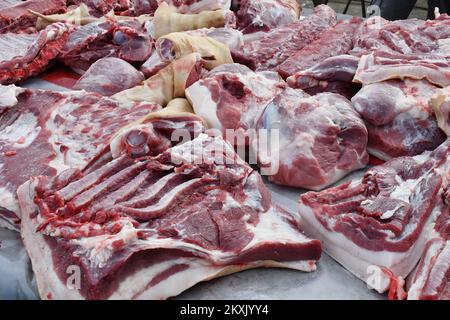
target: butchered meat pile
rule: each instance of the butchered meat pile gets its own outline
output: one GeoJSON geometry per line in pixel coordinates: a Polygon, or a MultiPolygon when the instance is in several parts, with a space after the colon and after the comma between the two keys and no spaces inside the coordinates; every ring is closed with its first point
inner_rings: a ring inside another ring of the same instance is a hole
{"type": "Polygon", "coordinates": [[[378,17],[346,19],[324,4],[303,12],[298,0],[107,0],[0,0],[0,226],[19,231],[32,264],[41,299],[163,299],[174,297],[198,283],[248,269],[264,267],[283,268],[307,272],[315,271],[323,250],[368,286],[391,299],[450,299],[450,16],[437,12],[434,20],[414,19],[391,21],[378,17]],[[297,210],[287,210],[287,196],[298,194],[297,210]],[[273,199],[271,190],[283,196],[273,199]]]}

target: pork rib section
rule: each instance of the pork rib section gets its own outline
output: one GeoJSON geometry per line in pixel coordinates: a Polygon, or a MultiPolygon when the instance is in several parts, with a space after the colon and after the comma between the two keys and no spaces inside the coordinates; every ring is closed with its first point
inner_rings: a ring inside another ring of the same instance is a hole
{"type": "Polygon", "coordinates": [[[22,235],[33,264],[41,297],[49,299],[164,299],[178,294],[199,282],[254,267],[281,267],[312,272],[321,252],[320,242],[304,236],[290,214],[274,206],[260,176],[238,157],[230,145],[219,137],[211,138],[203,134],[191,141],[174,147],[156,157],[147,157],[136,160],[124,156],[116,159],[90,174],[64,180],[63,184],[36,178],[23,185],[18,192],[23,213],[22,235]],[[79,268],[82,276],[79,291],[68,284],[67,268],[79,268]]]}
{"type": "Polygon", "coordinates": [[[65,12],[66,8],[66,1],[62,0],[27,0],[29,1],[14,0],[4,1],[0,5],[0,34],[9,32],[16,33],[33,33],[37,30],[35,29],[37,17],[28,11],[31,10],[45,15],[65,12]]]}
{"type": "Polygon", "coordinates": [[[379,17],[372,17],[364,21],[361,25],[355,36],[355,47],[350,53],[359,56],[369,54],[374,51],[382,51],[388,53],[394,54],[417,55],[421,56],[426,55],[435,55],[448,57],[450,53],[449,49],[450,29],[450,17],[446,14],[441,14],[437,19],[424,21],[420,19],[397,20],[391,22],[379,17]]]}
{"type": "Polygon", "coordinates": [[[412,270],[419,260],[427,240],[427,225],[433,222],[440,211],[439,205],[447,182],[450,165],[450,138],[434,151],[413,157],[400,157],[368,170],[362,179],[344,184],[318,193],[310,192],[301,196],[299,202],[300,224],[307,234],[323,240],[324,250],[346,268],[379,292],[383,292],[389,289],[392,297],[405,298],[400,288],[403,280],[412,270]]]}
{"type": "Polygon", "coordinates": [[[297,21],[274,29],[253,41],[248,41],[244,42],[243,55],[246,59],[253,60],[256,66],[256,70],[275,70],[279,65],[293,54],[318,38],[329,28],[336,24],[337,19],[336,14],[331,8],[325,5],[320,5],[314,9],[314,14],[297,21]]]}
{"type": "Polygon", "coordinates": [[[347,54],[353,47],[353,43],[354,33],[362,21],[358,18],[352,18],[354,19],[341,21],[334,26],[324,32],[318,39],[307,45],[300,50],[291,55],[291,56],[278,66],[277,70],[282,77],[286,78],[295,73],[309,68],[322,61],[327,58],[335,56],[347,54]]]}
{"type": "Polygon", "coordinates": [[[258,138],[252,144],[258,155],[259,166],[267,170],[269,181],[279,184],[316,190],[322,189],[337,181],[350,172],[365,167],[369,159],[366,149],[367,143],[367,131],[363,121],[347,99],[337,94],[329,93],[320,93],[314,96],[310,96],[302,91],[288,88],[267,105],[256,127],[258,138]]]}
{"type": "MultiPolygon", "coordinates": [[[[148,113],[160,109],[158,105],[144,104],[131,104],[123,105],[94,93],[79,92],[59,93],[49,91],[25,89],[12,86],[0,86],[0,152],[2,156],[0,160],[0,194],[1,200],[0,211],[7,213],[1,216],[5,217],[13,214],[20,216],[16,193],[16,188],[33,176],[53,176],[69,168],[75,168],[82,169],[87,167],[89,163],[95,163],[107,150],[109,141],[118,129],[129,123],[142,117],[148,113]]],[[[6,220],[11,221],[11,217],[6,220]]]]}
{"type": "Polygon", "coordinates": [[[28,34],[22,34],[8,33],[0,35],[0,84],[9,84],[24,80],[40,73],[56,58],[68,38],[72,28],[68,25],[61,23],[54,23],[38,33],[28,34]]]}
{"type": "Polygon", "coordinates": [[[85,71],[96,61],[104,57],[115,57],[120,58],[130,63],[139,65],[145,62],[151,55],[153,48],[153,40],[147,33],[142,23],[137,19],[117,21],[111,19],[101,20],[78,27],[70,36],[61,50],[59,60],[69,67],[81,73],[85,71]]]}

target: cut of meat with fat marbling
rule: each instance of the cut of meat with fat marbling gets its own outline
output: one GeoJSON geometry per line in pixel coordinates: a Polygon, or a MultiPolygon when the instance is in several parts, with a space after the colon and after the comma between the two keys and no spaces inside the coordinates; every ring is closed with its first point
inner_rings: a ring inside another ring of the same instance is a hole
{"type": "Polygon", "coordinates": [[[28,34],[16,34],[12,33],[0,34],[0,84],[8,84],[22,81],[30,77],[38,74],[45,70],[48,66],[59,54],[61,49],[67,40],[72,30],[71,26],[61,23],[54,23],[38,33],[28,34]]]}
{"type": "Polygon", "coordinates": [[[450,185],[448,185],[446,191],[443,195],[443,201],[439,204],[441,212],[436,219],[436,222],[432,225],[425,249],[421,259],[414,271],[408,279],[408,299],[413,300],[421,299],[431,300],[450,300],[450,193],[449,189],[450,185]]]}
{"type": "Polygon", "coordinates": [[[445,87],[450,85],[450,63],[447,58],[440,56],[417,56],[394,54],[376,51],[368,55],[362,56],[353,81],[365,84],[369,84],[392,79],[425,79],[434,84],[441,87],[445,87]]]}
{"type": "Polygon", "coordinates": [[[37,17],[28,11],[31,10],[46,15],[65,12],[66,10],[66,0],[29,0],[25,1],[17,0],[2,0],[0,4],[0,33],[32,33],[36,32],[36,23],[37,17]]]}
{"type": "Polygon", "coordinates": [[[239,0],[239,9],[236,13],[237,23],[237,27],[245,34],[261,31],[266,32],[284,25],[297,21],[301,11],[301,7],[296,0],[239,0]]]}
{"type": "Polygon", "coordinates": [[[419,299],[432,299],[449,300],[450,298],[450,214],[450,205],[449,190],[443,196],[443,200],[441,204],[441,214],[438,216],[429,236],[424,253],[420,261],[415,270],[408,280],[408,299],[414,300],[419,299]]]}
{"type": "Polygon", "coordinates": [[[318,193],[310,192],[301,196],[299,202],[300,224],[307,234],[322,239],[325,251],[350,271],[379,292],[390,290],[390,298],[405,298],[406,294],[402,290],[404,280],[417,264],[426,246],[429,227],[441,212],[442,199],[449,181],[450,165],[450,138],[435,150],[413,157],[400,157],[368,170],[362,179],[344,184],[318,193]]]}
{"type": "Polygon", "coordinates": [[[153,40],[147,33],[142,23],[137,19],[118,21],[111,19],[106,20],[101,20],[77,27],[75,31],[71,33],[61,50],[61,53],[58,57],[59,61],[81,73],[85,71],[96,61],[104,57],[115,57],[120,58],[130,63],[139,65],[145,62],[151,55],[153,48],[153,40]]]}
{"type": "Polygon", "coordinates": [[[354,34],[361,22],[361,19],[357,18],[352,18],[354,19],[341,21],[334,26],[324,32],[318,39],[307,45],[300,50],[292,54],[291,56],[278,66],[277,70],[284,79],[297,72],[305,70],[323,61],[324,59],[336,56],[347,54],[353,47],[353,42],[354,34]]]}
{"type": "Polygon", "coordinates": [[[256,126],[258,137],[252,143],[255,151],[258,155],[258,163],[268,176],[269,181],[279,184],[316,190],[322,189],[334,183],[352,171],[365,167],[368,162],[369,158],[366,148],[367,144],[367,131],[363,121],[347,99],[337,94],[329,93],[320,93],[314,96],[310,96],[301,90],[296,90],[288,88],[267,105],[256,126]]]}
{"type": "Polygon", "coordinates": [[[373,155],[381,159],[386,160],[400,156],[413,156],[428,150],[433,150],[446,139],[446,135],[439,127],[430,102],[431,97],[440,89],[424,80],[391,80],[364,86],[352,99],[354,107],[365,121],[369,134],[368,151],[373,155]]]}
{"type": "Polygon", "coordinates": [[[372,17],[364,21],[361,25],[355,36],[355,47],[350,53],[359,56],[369,54],[374,51],[381,51],[394,54],[417,55],[421,56],[426,55],[431,55],[446,56],[450,55],[450,17],[446,14],[442,14],[433,20],[410,19],[406,20],[388,21],[380,17],[372,17]]]}
{"type": "Polygon", "coordinates": [[[210,128],[219,129],[224,135],[228,129],[232,129],[234,134],[232,139],[236,138],[238,141],[229,141],[238,145],[247,144],[248,130],[254,129],[258,120],[267,104],[279,93],[285,88],[285,84],[277,73],[269,71],[261,72],[254,72],[245,66],[238,64],[226,64],[215,68],[209,72],[196,82],[186,89],[186,96],[192,105],[195,113],[204,118],[210,128]]]}
{"type": "Polygon", "coordinates": [[[329,6],[321,5],[314,9],[314,13],[300,20],[274,29],[268,32],[261,37],[252,41],[245,41],[243,51],[243,55],[246,59],[253,60],[256,66],[256,70],[275,70],[283,62],[293,54],[320,37],[325,31],[336,24],[337,20],[336,14],[329,6]]]}
{"type": "Polygon", "coordinates": [[[362,85],[352,82],[355,74],[357,70],[360,58],[350,55],[338,55],[326,59],[305,70],[297,72],[290,76],[286,80],[288,85],[293,88],[301,89],[312,95],[322,92],[328,92],[337,93],[349,99],[351,99],[360,89],[362,85]]]}
{"type": "Polygon", "coordinates": [[[312,240],[303,235],[291,215],[272,204],[269,192],[258,173],[236,155],[232,147],[221,138],[211,138],[204,134],[191,141],[171,148],[156,157],[145,157],[138,160],[122,156],[85,175],[77,173],[68,178],[64,173],[55,180],[35,178],[23,185],[18,192],[23,215],[22,236],[31,259],[41,297],[45,299],[163,299],[177,295],[197,283],[246,269],[260,267],[280,267],[312,272],[322,251],[319,240],[312,240]],[[81,271],[81,288],[74,290],[67,287],[68,274],[65,270],[76,265],[81,271]]]}
{"type": "Polygon", "coordinates": [[[78,92],[60,93],[49,91],[25,89],[12,86],[0,86],[0,152],[2,156],[0,160],[0,198],[0,223],[4,224],[16,220],[9,226],[17,228],[14,224],[20,214],[15,190],[32,176],[53,176],[69,168],[83,169],[102,160],[102,156],[107,155],[109,142],[118,129],[131,122],[159,109],[159,106],[150,104],[128,104],[124,105],[95,93],[78,92]]]}

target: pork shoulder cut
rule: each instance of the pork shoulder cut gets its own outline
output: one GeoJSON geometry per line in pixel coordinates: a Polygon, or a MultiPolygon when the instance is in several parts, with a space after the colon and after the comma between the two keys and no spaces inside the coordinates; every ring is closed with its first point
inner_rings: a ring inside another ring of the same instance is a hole
{"type": "Polygon", "coordinates": [[[279,184],[316,190],[322,189],[334,183],[350,172],[365,167],[368,162],[369,158],[366,148],[368,136],[366,128],[363,121],[347,99],[337,94],[331,93],[320,93],[314,96],[310,96],[301,90],[288,88],[277,96],[266,107],[256,126],[257,139],[252,142],[253,149],[258,156],[258,164],[268,176],[269,181],[279,184]]]}

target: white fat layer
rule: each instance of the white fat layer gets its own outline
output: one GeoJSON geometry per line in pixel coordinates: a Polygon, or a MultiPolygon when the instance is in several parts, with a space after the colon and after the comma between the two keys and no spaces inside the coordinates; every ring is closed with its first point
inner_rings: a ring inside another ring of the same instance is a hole
{"type": "Polygon", "coordinates": [[[7,209],[8,210],[16,213],[20,212],[19,205],[19,204],[14,193],[9,190],[8,185],[8,184],[5,186],[1,186],[0,189],[0,206],[7,209]]]}
{"type": "Polygon", "coordinates": [[[0,106],[9,107],[15,106],[18,102],[17,97],[20,93],[24,91],[25,89],[14,86],[16,85],[11,85],[3,86],[5,85],[0,85],[0,106]]]}
{"type": "Polygon", "coordinates": [[[137,231],[129,221],[124,223],[119,233],[112,235],[103,235],[94,237],[90,237],[73,240],[72,242],[80,247],[75,253],[75,255],[85,255],[89,259],[91,266],[104,267],[109,258],[111,257],[115,249],[113,247],[113,243],[118,240],[122,240],[124,245],[134,242],[137,238],[137,231]]]}
{"type": "Polygon", "coordinates": [[[395,188],[390,195],[391,198],[395,198],[403,201],[407,203],[409,203],[409,198],[412,193],[420,181],[420,179],[414,179],[402,180],[397,174],[395,177],[396,181],[398,184],[395,188]]]}
{"type": "Polygon", "coordinates": [[[205,120],[209,128],[222,129],[222,126],[217,116],[217,103],[213,101],[211,93],[206,86],[202,85],[202,80],[195,83],[185,90],[186,97],[189,101],[193,108],[194,112],[205,120]]]}
{"type": "Polygon", "coordinates": [[[25,148],[29,146],[36,138],[41,130],[41,127],[38,126],[38,120],[36,116],[32,113],[23,113],[25,114],[20,114],[18,118],[9,126],[3,129],[0,135],[0,141],[4,141],[6,145],[10,145],[16,149],[25,148]]]}

